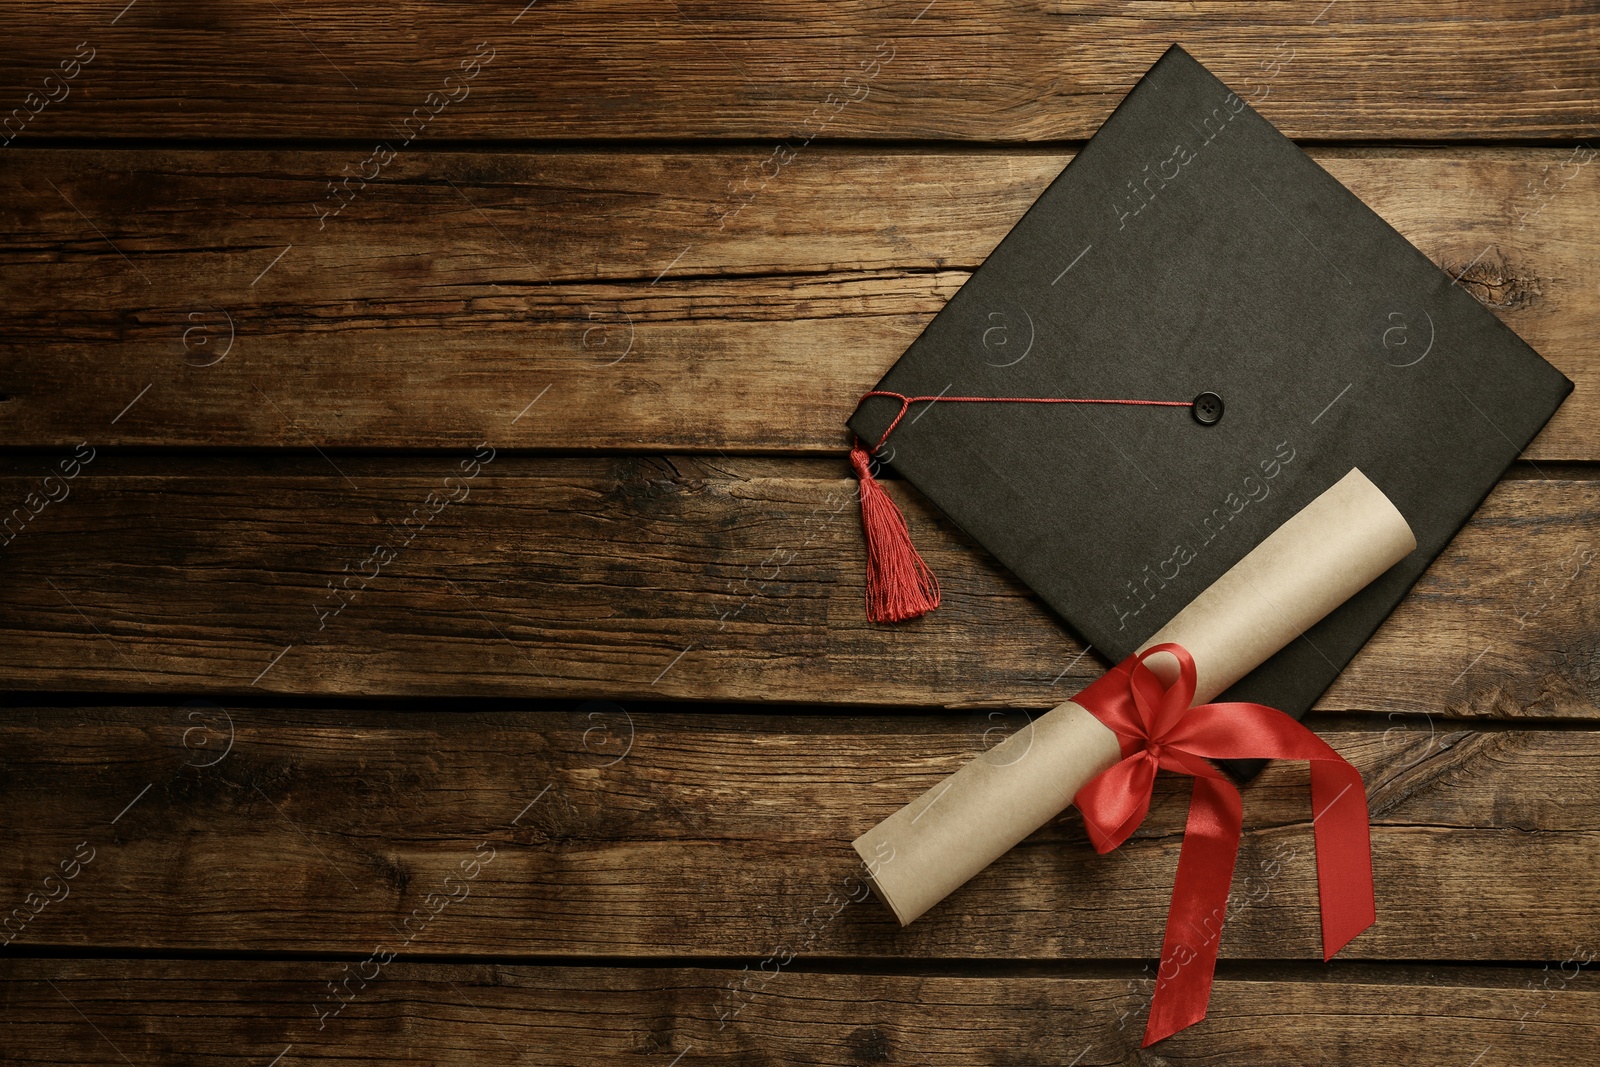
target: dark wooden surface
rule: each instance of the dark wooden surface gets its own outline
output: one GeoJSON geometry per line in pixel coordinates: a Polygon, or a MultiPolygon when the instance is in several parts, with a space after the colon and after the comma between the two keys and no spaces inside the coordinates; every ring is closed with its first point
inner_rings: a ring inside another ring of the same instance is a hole
{"type": "MultiPolygon", "coordinates": [[[[857,864],[847,842],[884,813],[931,787],[1026,716],[985,712],[908,715],[776,714],[757,705],[692,712],[599,704],[553,711],[255,709],[90,707],[14,709],[5,737],[11,774],[0,786],[23,862],[0,873],[0,892],[21,899],[56,860],[63,825],[96,853],[65,897],[32,918],[14,947],[90,950],[363,954],[387,937],[473,853],[490,859],[473,879],[444,887],[461,897],[409,944],[408,954],[495,958],[762,959],[779,943],[806,941],[805,957],[916,962],[938,972],[940,960],[1123,960],[1157,955],[1186,809],[1187,783],[1163,780],[1149,820],[1119,854],[1097,860],[1078,819],[1059,819],[905,931],[873,900],[832,915],[857,864]]],[[[1600,835],[1600,730],[1472,725],[1372,715],[1333,718],[1321,732],[1363,772],[1371,800],[1380,921],[1340,958],[1483,961],[1562,958],[1600,905],[1600,886],[1581,878],[1559,893],[1547,892],[1558,871],[1588,867],[1600,835]]],[[[1236,906],[1221,947],[1224,959],[1308,960],[1320,949],[1305,767],[1272,765],[1250,789],[1236,906]]]]}
{"type": "Polygon", "coordinates": [[[31,1064],[982,1064],[1259,1063],[1590,1064],[1600,1032],[1600,891],[1600,209],[1600,9],[1581,3],[912,3],[350,5],[119,0],[104,5],[9,2],[0,165],[0,814],[0,1062],[31,1064]],[[1246,836],[1209,1019],[1150,1051],[1138,1049],[1182,827],[1186,788],[1163,781],[1147,824],[1118,854],[1097,858],[1069,812],[907,930],[852,880],[854,836],[1102,669],[1043,607],[902,484],[890,483],[946,589],[941,611],[898,629],[866,625],[842,420],[1168,43],[1180,41],[1572,379],[1577,391],[1307,720],[1364,772],[1373,813],[1379,923],[1330,964],[1320,962],[1305,769],[1274,765],[1246,791],[1246,836]]]}
{"type": "MultiPolygon", "coordinates": [[[[1104,670],[1040,603],[911,492],[899,493],[947,595],[940,611],[895,628],[869,624],[860,603],[864,550],[847,462],[837,459],[676,456],[564,457],[500,454],[457,482],[467,449],[420,456],[299,454],[240,457],[98,454],[4,549],[7,597],[0,604],[0,668],[23,688],[148,694],[406,696],[490,696],[763,701],[802,704],[1050,708],[1104,670]]],[[[1326,710],[1563,720],[1599,718],[1594,654],[1600,608],[1594,598],[1600,487],[1595,467],[1526,465],[1504,481],[1319,703],[1326,710]]],[[[48,451],[0,469],[0,490],[21,499],[38,484],[48,451]]]]}
{"type": "MultiPolygon", "coordinates": [[[[1070,150],[813,146],[763,187],[750,181],[771,147],[405,153],[327,220],[327,181],[356,173],[371,147],[330,151],[45,149],[1,154],[0,261],[11,284],[0,312],[0,357],[12,443],[359,448],[467,447],[484,440],[514,448],[838,454],[849,444],[842,425],[862,391],[871,387],[1073,155],[1070,150]]],[[[1526,454],[1531,461],[1588,460],[1600,453],[1600,269],[1593,251],[1594,219],[1600,212],[1600,165],[1578,166],[1571,147],[1505,148],[1313,147],[1312,155],[1579,384],[1526,454]]]]}

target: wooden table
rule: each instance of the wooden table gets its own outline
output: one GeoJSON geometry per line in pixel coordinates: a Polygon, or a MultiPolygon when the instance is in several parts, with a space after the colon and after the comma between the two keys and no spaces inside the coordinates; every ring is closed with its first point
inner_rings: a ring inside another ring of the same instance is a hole
{"type": "Polygon", "coordinates": [[[3,825],[0,1061],[33,1064],[1098,1064],[1119,1063],[1590,1064],[1600,1055],[1600,881],[1600,165],[1600,14],[1573,3],[834,3],[336,3],[12,0],[5,71],[0,336],[4,533],[0,553],[0,808],[3,825]],[[941,611],[898,629],[867,625],[843,419],[1170,42],[1181,42],[1578,384],[1569,401],[1308,720],[1367,776],[1380,919],[1331,965],[1320,961],[1305,768],[1275,765],[1246,793],[1246,835],[1209,1020],[1148,1051],[1138,1049],[1180,839],[1187,784],[1164,781],[1149,822],[1116,856],[1095,858],[1074,814],[1046,828],[908,930],[851,882],[853,836],[1103,669],[1036,601],[904,486],[890,483],[946,589],[941,611]]]}

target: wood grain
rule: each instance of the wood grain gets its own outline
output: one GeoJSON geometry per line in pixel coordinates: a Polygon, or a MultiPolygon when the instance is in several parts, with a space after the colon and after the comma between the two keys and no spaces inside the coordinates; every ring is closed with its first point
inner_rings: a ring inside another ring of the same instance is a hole
{"type": "Polygon", "coordinates": [[[13,1022],[0,1030],[0,1050],[12,1064],[239,1063],[357,1063],[570,1065],[574,1063],[853,1067],[878,1063],[1013,1067],[1163,1063],[1272,1062],[1314,1063],[1401,1062],[1422,1067],[1517,1063],[1589,1064],[1600,997],[1586,971],[1564,981],[1536,969],[1352,968],[1231,975],[1226,966],[1214,989],[1207,1021],[1142,1054],[1138,1048],[1151,982],[1136,971],[959,977],[783,972],[744,994],[746,1006],[719,1028],[718,1010],[746,973],[721,968],[596,968],[390,963],[365,990],[351,978],[349,1003],[318,1030],[317,997],[352,964],[320,960],[248,963],[89,960],[27,961],[0,966],[0,1005],[13,1022]]]}
{"type": "MultiPolygon", "coordinates": [[[[1024,715],[852,716],[681,713],[596,703],[552,711],[267,710],[212,706],[13,710],[0,728],[7,761],[0,792],[9,859],[0,869],[0,900],[20,907],[29,892],[63,894],[43,880],[76,851],[90,857],[62,897],[7,933],[18,952],[72,949],[367,953],[378,942],[411,955],[580,958],[763,958],[778,947],[808,957],[924,960],[1154,958],[1159,952],[1187,803],[1187,781],[1163,776],[1149,820],[1117,854],[1096,857],[1074,812],[1040,831],[906,930],[854,880],[853,838],[1012,731],[1027,727],[1024,715]]],[[[1600,888],[1570,873],[1591,868],[1600,844],[1600,733],[1590,730],[1482,728],[1371,717],[1322,732],[1363,773],[1371,800],[1379,920],[1341,959],[1556,960],[1600,940],[1600,888]]],[[[1246,788],[1246,830],[1221,954],[1229,958],[1321,959],[1306,769],[1281,763],[1246,788]]]]}
{"type": "Polygon", "coordinates": [[[260,3],[59,5],[17,0],[0,88],[0,692],[0,1063],[861,1064],[1588,1063],[1600,1031],[1600,892],[1591,876],[1600,840],[1600,165],[1600,10],[1578,3],[1283,2],[783,3],[260,3]],[[850,839],[1101,671],[1051,614],[904,485],[887,482],[946,589],[942,611],[898,629],[868,626],[860,608],[862,556],[842,421],[1169,44],[1179,41],[1578,384],[1561,412],[1320,704],[1316,728],[1366,776],[1380,919],[1332,964],[1321,963],[1306,770],[1278,763],[1246,789],[1246,826],[1209,1020],[1147,1052],[1137,1049],[1181,841],[1187,789],[1163,778],[1146,825],[1114,856],[1095,857],[1073,812],[1041,830],[908,930],[864,891],[850,839]]]}
{"type": "Polygon", "coordinates": [[[1041,4],[793,1],[756,6],[701,0],[666,6],[635,0],[590,4],[447,5],[411,0],[356,13],[334,0],[283,5],[237,0],[195,5],[147,0],[119,14],[115,7],[71,8],[33,0],[11,4],[12,54],[2,97],[29,117],[21,137],[391,137],[416,108],[429,115],[423,138],[861,138],[1026,141],[1086,138],[1169,45],[1177,41],[1294,137],[1328,139],[1578,138],[1594,134],[1600,79],[1590,59],[1600,41],[1600,20],[1588,5],[1548,1],[1440,6],[1423,0],[1272,3],[1225,2],[1116,4],[1054,0],[1041,4]],[[59,103],[40,105],[30,91],[60,96],[62,87],[43,82],[82,42],[97,50],[59,103]],[[460,61],[479,52],[491,57],[471,81],[461,80],[460,61]]]}
{"type": "MultiPolygon", "coordinates": [[[[1032,596],[904,486],[891,486],[945,592],[941,610],[899,627],[869,625],[861,605],[864,557],[852,482],[842,460],[495,457],[465,479],[466,451],[409,457],[290,455],[226,458],[98,455],[69,482],[44,480],[69,454],[14,458],[0,480],[0,500],[31,521],[11,528],[0,574],[0,675],[8,688],[91,692],[578,697],[940,706],[1052,707],[1104,670],[1032,596]]],[[[1536,476],[1501,485],[1322,701],[1322,709],[1592,720],[1598,715],[1595,529],[1600,484],[1585,476],[1536,476]]]]}
{"type": "MultiPolygon", "coordinates": [[[[743,150],[403,154],[334,217],[328,182],[356,172],[367,152],[19,150],[0,154],[0,177],[18,191],[0,207],[0,404],[11,445],[135,445],[419,448],[476,444],[552,449],[839,452],[848,445],[843,420],[1072,156],[1060,151],[810,149],[768,184],[744,189],[751,158],[743,150]]],[[[1600,168],[1580,149],[1316,149],[1312,155],[1576,382],[1577,390],[1526,453],[1532,460],[1600,460],[1600,168]]]]}

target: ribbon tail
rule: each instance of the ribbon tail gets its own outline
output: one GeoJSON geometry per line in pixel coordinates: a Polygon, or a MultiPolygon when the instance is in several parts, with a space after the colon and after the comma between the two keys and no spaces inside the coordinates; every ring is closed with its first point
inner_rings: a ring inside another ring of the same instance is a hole
{"type": "Polygon", "coordinates": [[[1359,771],[1343,760],[1318,759],[1311,762],[1311,786],[1317,869],[1325,962],[1375,922],[1375,897],[1372,870],[1368,803],[1359,771]]]}
{"type": "Polygon", "coordinates": [[[1221,934],[1241,836],[1242,804],[1237,790],[1227,781],[1197,776],[1194,785],[1168,919],[1154,997],[1143,1042],[1144,1048],[1205,1018],[1221,934]]]}

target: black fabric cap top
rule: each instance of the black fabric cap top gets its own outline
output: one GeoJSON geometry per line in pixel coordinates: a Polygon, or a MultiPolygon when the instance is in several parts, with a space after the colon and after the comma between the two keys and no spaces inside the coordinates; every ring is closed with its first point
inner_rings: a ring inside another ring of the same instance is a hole
{"type": "MultiPolygon", "coordinates": [[[[1571,391],[1572,384],[1400,235],[1176,45],[1161,58],[876,387],[912,396],[1087,397],[1195,401],[1194,407],[936,403],[898,425],[881,456],[1031,588],[1107,661],[1119,662],[1293,513],[1357,466],[1400,508],[1419,541],[1418,550],[1221,697],[1269,704],[1300,718],[1366,641],[1571,391]]],[[[899,410],[894,399],[867,398],[848,422],[861,441],[876,442],[899,410]]]]}

